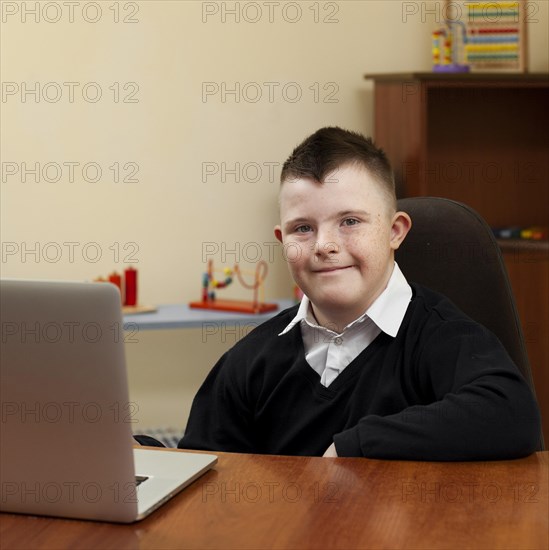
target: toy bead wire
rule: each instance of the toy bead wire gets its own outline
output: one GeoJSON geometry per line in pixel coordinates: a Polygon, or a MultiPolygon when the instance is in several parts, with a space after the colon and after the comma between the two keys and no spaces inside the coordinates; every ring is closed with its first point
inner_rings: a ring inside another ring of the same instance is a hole
{"type": "Polygon", "coordinates": [[[246,283],[242,276],[240,268],[237,263],[234,270],[240,282],[246,289],[253,290],[254,293],[253,298],[253,303],[256,304],[258,303],[258,289],[261,289],[261,301],[264,301],[263,290],[263,283],[266,277],[268,272],[268,268],[267,264],[263,259],[257,263],[254,276],[254,283],[251,285],[246,283]]]}
{"type": "Polygon", "coordinates": [[[258,303],[258,289],[261,294],[261,300],[264,301],[264,292],[263,283],[267,275],[268,269],[267,263],[263,260],[258,262],[254,271],[241,270],[237,263],[233,269],[226,267],[222,269],[213,269],[213,260],[209,260],[208,265],[207,272],[202,275],[202,285],[203,289],[202,294],[204,301],[209,300],[215,300],[215,292],[210,292],[208,288],[220,289],[228,287],[234,281],[233,274],[236,274],[240,284],[245,288],[253,291],[254,295],[253,300],[254,305],[258,303]],[[244,280],[243,274],[253,274],[254,281],[251,285],[244,280]],[[215,278],[214,273],[222,271],[226,276],[224,282],[215,278]]]}

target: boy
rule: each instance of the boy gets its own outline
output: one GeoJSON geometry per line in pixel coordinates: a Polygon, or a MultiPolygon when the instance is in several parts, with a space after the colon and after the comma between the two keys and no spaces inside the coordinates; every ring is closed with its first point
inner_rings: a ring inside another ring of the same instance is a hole
{"type": "Polygon", "coordinates": [[[496,336],[467,317],[444,297],[406,280],[394,260],[394,254],[412,225],[407,213],[397,212],[392,172],[386,155],[361,135],[338,128],[322,128],[299,145],[282,167],[280,199],[280,224],[274,228],[276,238],[284,245],[292,276],[305,295],[300,305],[281,312],[235,345],[215,365],[195,397],[185,435],[178,447],[251,453],[338,456],[360,456],[389,459],[442,460],[483,460],[521,457],[536,451],[540,436],[539,410],[531,391],[496,336]]]}

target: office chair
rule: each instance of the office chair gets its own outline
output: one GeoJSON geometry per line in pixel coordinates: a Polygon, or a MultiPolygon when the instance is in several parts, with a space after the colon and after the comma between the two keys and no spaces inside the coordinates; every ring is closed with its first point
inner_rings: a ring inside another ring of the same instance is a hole
{"type": "MultiPolygon", "coordinates": [[[[462,203],[439,197],[412,197],[398,200],[398,209],[408,213],[412,220],[412,228],[396,253],[395,259],[408,281],[416,282],[445,295],[470,317],[490,330],[498,337],[534,392],[535,388],[514,297],[500,249],[489,226],[473,209],[462,203]]],[[[540,450],[543,450],[543,438],[540,434],[540,450]]]]}

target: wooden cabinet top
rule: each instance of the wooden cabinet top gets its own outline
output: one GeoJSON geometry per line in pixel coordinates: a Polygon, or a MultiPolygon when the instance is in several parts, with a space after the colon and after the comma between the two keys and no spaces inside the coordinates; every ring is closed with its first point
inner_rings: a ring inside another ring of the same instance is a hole
{"type": "Polygon", "coordinates": [[[411,72],[407,73],[387,73],[365,74],[364,78],[369,80],[380,81],[394,81],[394,82],[415,80],[422,81],[435,81],[438,83],[446,82],[451,83],[473,83],[478,84],[504,81],[512,85],[519,85],[532,82],[544,84],[549,84],[549,73],[544,72],[522,73],[508,73],[498,72],[482,73],[478,72],[466,73],[447,73],[425,72],[411,72]]]}

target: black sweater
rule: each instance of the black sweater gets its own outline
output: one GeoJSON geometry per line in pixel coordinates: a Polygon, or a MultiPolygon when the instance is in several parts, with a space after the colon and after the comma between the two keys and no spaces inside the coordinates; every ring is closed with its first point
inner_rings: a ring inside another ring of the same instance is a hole
{"type": "Polygon", "coordinates": [[[536,451],[540,436],[540,417],[536,401],[529,387],[497,338],[490,332],[466,316],[445,297],[412,283],[413,296],[397,336],[393,338],[383,332],[353,360],[328,388],[321,385],[319,376],[306,362],[299,323],[284,336],[277,336],[296,315],[297,306],[284,311],[257,328],[225,354],[213,368],[194,399],[185,435],[179,443],[180,448],[252,453],[300,455],[322,455],[333,441],[339,456],[363,456],[375,458],[427,460],[482,460],[516,458],[536,451]]]}

